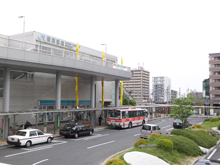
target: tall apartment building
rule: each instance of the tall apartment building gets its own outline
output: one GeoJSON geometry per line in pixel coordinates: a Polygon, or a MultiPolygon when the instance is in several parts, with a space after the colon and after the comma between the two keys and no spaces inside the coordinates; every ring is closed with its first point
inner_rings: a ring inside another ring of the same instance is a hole
{"type": "Polygon", "coordinates": [[[160,103],[171,102],[171,82],[170,78],[163,76],[159,76],[161,77],[153,77],[152,83],[153,85],[153,101],[156,103],[160,103]]]}
{"type": "Polygon", "coordinates": [[[131,70],[132,74],[132,78],[123,82],[124,86],[124,87],[131,95],[135,100],[138,103],[145,103],[149,102],[149,93],[150,81],[149,83],[150,72],[146,70],[145,71],[143,67],[138,67],[138,69],[133,69],[131,70]]]}
{"type": "Polygon", "coordinates": [[[174,90],[171,89],[171,102],[173,102],[176,97],[177,99],[178,92],[174,90]]]}
{"type": "Polygon", "coordinates": [[[210,54],[209,55],[209,69],[210,89],[210,105],[217,106],[219,106],[220,100],[220,53],[212,53],[210,54]]]}

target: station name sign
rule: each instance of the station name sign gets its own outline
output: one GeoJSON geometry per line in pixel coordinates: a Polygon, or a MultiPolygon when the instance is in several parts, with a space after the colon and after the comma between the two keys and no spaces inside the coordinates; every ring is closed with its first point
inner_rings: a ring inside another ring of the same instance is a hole
{"type": "Polygon", "coordinates": [[[60,46],[62,46],[67,48],[74,49],[75,51],[76,45],[77,44],[72,43],[62,40],[58,39],[54,37],[43,35],[45,34],[41,34],[39,35],[38,35],[37,39],[41,41],[42,41],[53,44],[60,46]]]}

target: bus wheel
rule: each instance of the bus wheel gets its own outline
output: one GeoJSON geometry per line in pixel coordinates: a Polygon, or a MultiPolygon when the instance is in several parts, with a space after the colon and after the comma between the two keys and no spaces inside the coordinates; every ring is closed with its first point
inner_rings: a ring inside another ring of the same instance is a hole
{"type": "Polygon", "coordinates": [[[130,122],[128,126],[128,128],[132,128],[132,123],[130,122]]]}
{"type": "Polygon", "coordinates": [[[145,123],[145,120],[143,120],[142,125],[146,124],[145,123]]]}

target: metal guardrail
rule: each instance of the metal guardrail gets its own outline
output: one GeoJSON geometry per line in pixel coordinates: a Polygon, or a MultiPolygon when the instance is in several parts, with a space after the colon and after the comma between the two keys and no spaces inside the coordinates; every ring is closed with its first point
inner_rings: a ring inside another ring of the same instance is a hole
{"type": "Polygon", "coordinates": [[[40,53],[45,54],[67,58],[74,59],[90,63],[98,65],[107,66],[105,67],[112,68],[120,70],[129,71],[132,69],[129,67],[123,66],[112,62],[106,61],[104,61],[100,58],[96,56],[84,53],[81,52],[77,55],[76,51],[64,47],[60,47],[60,48],[44,45],[42,43],[42,45],[26,42],[27,41],[24,42],[20,40],[12,39],[10,39],[6,37],[0,36],[0,46],[5,47],[32,52],[40,53]]]}

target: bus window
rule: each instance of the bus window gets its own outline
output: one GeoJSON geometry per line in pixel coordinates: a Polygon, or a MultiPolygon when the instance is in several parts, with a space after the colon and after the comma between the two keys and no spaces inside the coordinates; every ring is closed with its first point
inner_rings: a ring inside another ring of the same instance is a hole
{"type": "Polygon", "coordinates": [[[144,111],[145,115],[145,117],[148,117],[148,112],[146,111],[144,111]]]}
{"type": "Polygon", "coordinates": [[[122,116],[123,120],[124,118],[128,118],[128,112],[122,112],[122,116]]]}
{"type": "Polygon", "coordinates": [[[111,118],[120,118],[120,111],[114,111],[116,110],[112,111],[109,111],[108,113],[108,117],[111,118]]]}

